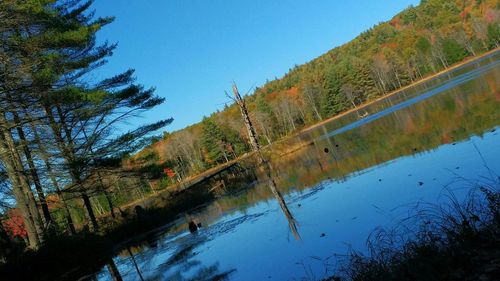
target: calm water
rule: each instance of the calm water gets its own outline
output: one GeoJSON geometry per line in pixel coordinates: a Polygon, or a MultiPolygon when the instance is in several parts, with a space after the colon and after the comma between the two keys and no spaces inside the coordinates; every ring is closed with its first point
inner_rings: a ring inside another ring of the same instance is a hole
{"type": "Polygon", "coordinates": [[[486,166],[500,174],[500,57],[498,53],[381,101],[344,117],[309,131],[289,142],[290,147],[301,143],[309,144],[294,152],[284,155],[274,155],[269,167],[256,171],[257,180],[239,188],[239,193],[224,196],[173,223],[167,231],[151,234],[140,244],[127,246],[93,278],[99,280],[114,280],[110,272],[119,273],[124,280],[221,280],[224,276],[231,280],[284,280],[319,279],[332,272],[332,254],[344,254],[351,249],[366,252],[366,239],[377,226],[392,226],[405,217],[417,202],[445,202],[449,189],[462,199],[476,181],[488,181],[492,176],[486,166]],[[188,232],[186,222],[192,219],[199,221],[204,225],[195,235],[188,232]],[[367,113],[367,118],[358,118],[367,113]]]}

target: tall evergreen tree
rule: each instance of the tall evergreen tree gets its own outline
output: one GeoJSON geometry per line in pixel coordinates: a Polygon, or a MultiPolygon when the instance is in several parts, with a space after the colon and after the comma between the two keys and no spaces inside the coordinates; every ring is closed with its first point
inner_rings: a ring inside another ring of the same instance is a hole
{"type": "MultiPolygon", "coordinates": [[[[96,45],[96,33],[104,26],[112,22],[113,18],[94,18],[90,8],[92,1],[24,1],[8,0],[0,5],[0,13],[11,19],[16,19],[18,24],[4,24],[1,29],[3,42],[0,57],[8,58],[1,67],[1,107],[0,122],[3,126],[2,137],[4,143],[2,160],[9,168],[9,177],[17,196],[18,204],[23,206],[27,228],[35,230],[30,237],[36,247],[43,227],[39,222],[37,203],[31,191],[30,183],[36,183],[38,199],[44,208],[43,198],[44,190],[38,188],[35,173],[31,172],[31,178],[26,178],[30,173],[21,172],[27,167],[31,170],[36,170],[31,154],[26,143],[25,130],[32,135],[39,128],[50,133],[45,136],[55,141],[57,150],[46,157],[59,159],[54,163],[63,163],[61,177],[69,176],[70,184],[64,189],[79,195],[83,201],[89,219],[94,229],[99,229],[90,198],[97,190],[88,182],[97,169],[110,158],[116,158],[141,146],[145,136],[169,123],[170,119],[147,125],[121,135],[117,134],[115,128],[121,122],[161,103],[163,99],[154,95],[154,89],[145,89],[141,86],[133,84],[133,70],[128,70],[113,77],[96,82],[91,81],[88,74],[104,64],[117,45],[106,44],[96,45]],[[16,143],[23,144],[17,148],[16,143]]],[[[51,217],[43,208],[46,223],[51,217]]],[[[45,141],[32,141],[36,146],[45,141]]]]}
{"type": "Polygon", "coordinates": [[[202,122],[203,130],[201,138],[202,144],[206,152],[206,156],[210,162],[218,163],[226,161],[229,161],[227,150],[227,145],[228,143],[226,137],[222,131],[216,123],[209,118],[205,117],[202,122]]]}

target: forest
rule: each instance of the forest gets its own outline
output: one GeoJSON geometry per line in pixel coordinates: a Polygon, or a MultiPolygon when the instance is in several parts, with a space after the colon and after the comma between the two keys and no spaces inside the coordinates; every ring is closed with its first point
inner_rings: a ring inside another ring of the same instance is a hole
{"type": "Polygon", "coordinates": [[[126,130],[122,126],[124,122],[161,103],[165,100],[155,95],[154,90],[134,83],[134,71],[129,69],[110,77],[99,81],[89,78],[93,71],[103,65],[116,47],[115,43],[96,44],[96,33],[104,26],[112,22],[113,18],[95,18],[89,9],[92,1],[23,1],[9,0],[0,2],[0,188],[2,213],[4,217],[0,226],[0,257],[7,258],[22,244],[31,249],[38,249],[48,236],[60,234],[70,235],[87,228],[95,232],[99,231],[97,200],[101,197],[112,207],[111,187],[122,183],[125,189],[138,177],[132,172],[123,170],[120,163],[122,156],[140,148],[151,133],[170,123],[172,118],[126,130]],[[119,127],[123,133],[117,133],[119,127]]]}
{"type": "MultiPolygon", "coordinates": [[[[267,145],[291,135],[307,127],[373,100],[427,77],[462,61],[498,47],[500,43],[499,11],[500,5],[497,1],[453,1],[428,0],[415,7],[409,7],[388,21],[379,24],[364,32],[350,42],[338,47],[303,65],[293,67],[284,77],[270,81],[245,97],[248,108],[262,145],[267,145]]],[[[201,122],[181,130],[154,138],[152,144],[142,151],[123,161],[127,167],[138,167],[159,171],[150,179],[154,188],[161,189],[214,166],[239,157],[250,151],[244,125],[237,106],[232,104],[206,118],[201,122]],[[161,173],[164,168],[173,171],[168,175],[161,173]]]]}
{"type": "MultiPolygon", "coordinates": [[[[114,43],[97,44],[96,35],[101,28],[113,22],[113,17],[97,18],[91,8],[92,1],[75,0],[71,1],[53,0],[34,1],[4,0],[0,2],[0,222],[0,263],[8,261],[27,249],[37,251],[52,237],[74,236],[84,233],[105,234],[125,221],[123,208],[131,202],[154,194],[208,169],[238,158],[251,151],[238,106],[232,103],[200,122],[179,131],[158,135],[159,131],[172,122],[171,118],[136,127],[129,126],[142,113],[163,103],[165,98],[157,96],[154,89],[135,83],[134,69],[125,69],[113,76],[96,81],[93,73],[104,65],[117,47],[114,43]]],[[[371,101],[459,63],[500,46],[500,3],[494,0],[422,0],[418,6],[410,6],[387,22],[380,23],[343,45],[335,48],[308,63],[293,67],[284,77],[272,79],[244,97],[260,141],[263,146],[285,138],[309,126],[371,101]]]]}

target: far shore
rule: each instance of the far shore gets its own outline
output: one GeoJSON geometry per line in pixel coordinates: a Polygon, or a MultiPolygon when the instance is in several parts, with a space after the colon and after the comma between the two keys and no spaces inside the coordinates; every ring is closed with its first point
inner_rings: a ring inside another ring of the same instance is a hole
{"type": "MultiPolygon", "coordinates": [[[[371,105],[377,102],[397,94],[405,90],[430,80],[451,71],[459,68],[468,63],[481,59],[494,53],[500,50],[500,48],[497,48],[477,56],[469,57],[462,61],[434,74],[425,77],[408,85],[398,89],[372,100],[366,102],[354,108],[348,110],[326,119],[320,121],[314,124],[305,127],[291,134],[262,147],[265,152],[267,150],[272,146],[289,140],[301,134],[338,119],[344,116],[371,105]]],[[[195,181],[199,178],[202,177],[211,171],[220,169],[219,167],[227,165],[227,162],[216,166],[194,175],[189,176],[181,182],[168,186],[164,189],[155,191],[156,192],[145,197],[126,204],[119,207],[123,209],[131,208],[142,203],[143,202],[152,197],[159,196],[165,192],[171,192],[186,189],[190,187],[189,183],[195,181]]],[[[254,155],[254,152],[248,152],[228,162],[229,163],[236,163],[254,155]]],[[[280,154],[287,154],[295,151],[308,144],[302,144],[285,151],[280,151],[280,154]]],[[[102,218],[110,216],[110,212],[99,217],[102,218]]]]}
{"type": "Polygon", "coordinates": [[[355,108],[350,109],[336,115],[313,124],[301,129],[297,133],[292,135],[297,135],[323,125],[327,123],[340,118],[357,110],[362,109],[381,100],[383,100],[389,97],[397,94],[407,89],[423,83],[460,67],[471,62],[481,59],[494,53],[500,51],[500,47],[480,55],[468,57],[462,61],[454,64],[445,69],[434,74],[429,75],[421,79],[403,87],[388,93],[373,100],[368,101],[362,104],[355,108]]]}

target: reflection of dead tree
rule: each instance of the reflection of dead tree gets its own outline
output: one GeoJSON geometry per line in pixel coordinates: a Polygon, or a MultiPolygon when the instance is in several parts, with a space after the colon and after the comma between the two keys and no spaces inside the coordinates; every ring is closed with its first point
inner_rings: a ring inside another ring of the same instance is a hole
{"type": "Polygon", "coordinates": [[[121,281],[123,280],[121,275],[113,259],[110,259],[108,263],[107,262],[107,267],[110,274],[113,280],[114,281],[121,281]]]}
{"type": "Polygon", "coordinates": [[[216,180],[215,182],[209,190],[211,192],[213,192],[219,195],[221,195],[227,192],[226,184],[225,183],[224,179],[220,179],[222,180],[216,180]]]}
{"type": "Polygon", "coordinates": [[[246,105],[244,100],[239,93],[239,92],[235,83],[233,83],[233,90],[234,98],[233,98],[226,94],[230,98],[239,106],[248,135],[252,149],[258,154],[258,162],[266,164],[264,167],[271,191],[278,202],[285,216],[294,235],[297,240],[301,240],[300,236],[297,229],[296,222],[287,205],[283,197],[277,189],[276,184],[271,174],[271,167],[261,154],[260,147],[255,130],[250,119],[246,105]]]}
{"type": "Polygon", "coordinates": [[[298,232],[296,221],[292,214],[291,213],[283,197],[279,191],[277,190],[277,186],[272,176],[271,171],[271,167],[266,161],[266,165],[264,167],[266,173],[265,173],[271,190],[273,195],[278,202],[288,222],[290,228],[296,239],[297,240],[301,240],[300,234],[298,232]]]}

